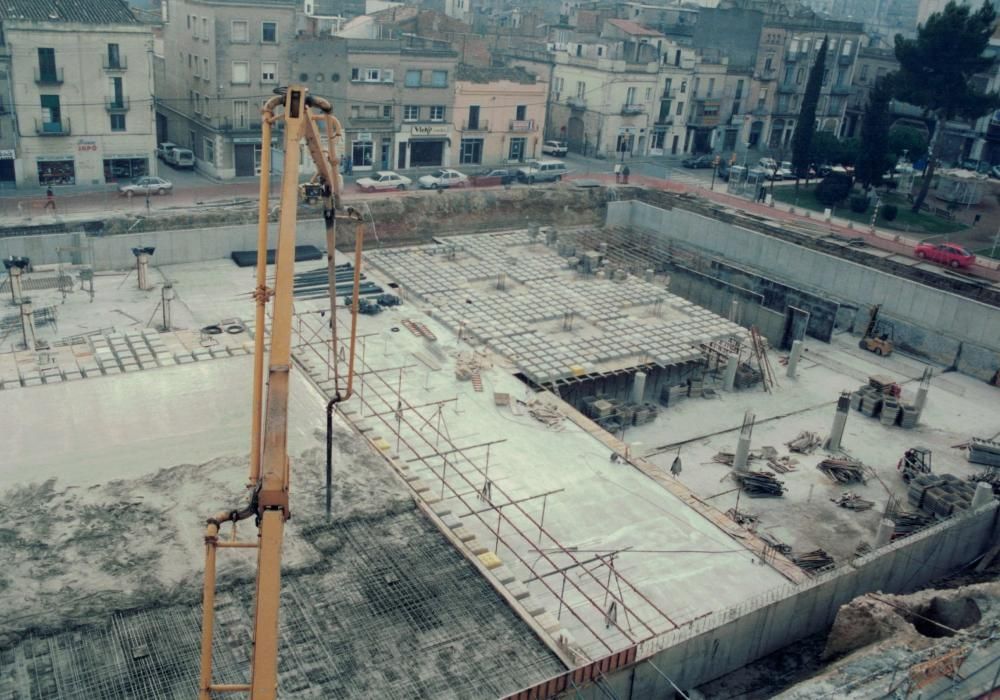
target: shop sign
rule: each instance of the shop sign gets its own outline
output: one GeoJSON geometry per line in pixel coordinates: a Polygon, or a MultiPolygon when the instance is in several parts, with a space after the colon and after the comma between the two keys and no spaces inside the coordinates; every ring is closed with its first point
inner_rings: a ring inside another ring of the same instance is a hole
{"type": "Polygon", "coordinates": [[[450,125],[413,125],[410,129],[411,134],[415,136],[448,136],[450,132],[450,125]]]}
{"type": "Polygon", "coordinates": [[[14,160],[16,156],[14,149],[0,149],[0,160],[14,160]]]}
{"type": "Polygon", "coordinates": [[[99,149],[95,140],[81,139],[78,142],[78,152],[95,152],[99,149]]]}

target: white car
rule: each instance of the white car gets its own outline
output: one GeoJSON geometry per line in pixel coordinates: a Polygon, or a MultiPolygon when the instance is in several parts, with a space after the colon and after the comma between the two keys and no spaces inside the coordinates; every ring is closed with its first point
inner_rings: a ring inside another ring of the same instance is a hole
{"type": "Polygon", "coordinates": [[[787,180],[794,179],[793,163],[789,161],[782,161],[777,171],[776,175],[777,175],[776,179],[787,180]]]}
{"type": "Polygon", "coordinates": [[[356,183],[362,191],[371,192],[378,190],[404,190],[413,183],[411,179],[391,171],[378,171],[370,177],[363,177],[356,180],[356,183]]]}
{"type": "Polygon", "coordinates": [[[134,178],[130,183],[120,185],[118,189],[119,193],[124,196],[156,194],[166,194],[172,191],[172,183],[161,178],[150,176],[134,178]]]}
{"type": "Polygon", "coordinates": [[[430,174],[422,176],[418,180],[419,186],[424,189],[438,189],[452,187],[462,187],[468,185],[468,177],[463,173],[450,169],[440,169],[430,174]]]}
{"type": "Polygon", "coordinates": [[[568,151],[567,146],[564,142],[553,140],[545,141],[542,147],[542,154],[547,155],[561,157],[566,156],[568,151]]]}

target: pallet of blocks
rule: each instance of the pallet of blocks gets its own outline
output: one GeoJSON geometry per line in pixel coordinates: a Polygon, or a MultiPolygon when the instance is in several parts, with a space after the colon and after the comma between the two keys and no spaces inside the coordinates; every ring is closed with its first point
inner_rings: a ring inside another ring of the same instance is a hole
{"type": "Polygon", "coordinates": [[[991,466],[1000,466],[1000,442],[979,438],[972,438],[968,445],[968,453],[967,458],[969,462],[991,466]]]}

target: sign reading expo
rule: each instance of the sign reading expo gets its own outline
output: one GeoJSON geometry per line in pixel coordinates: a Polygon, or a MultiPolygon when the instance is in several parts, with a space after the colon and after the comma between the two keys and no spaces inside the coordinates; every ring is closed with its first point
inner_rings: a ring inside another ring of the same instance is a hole
{"type": "Polygon", "coordinates": [[[95,140],[90,140],[80,139],[78,142],[78,152],[84,152],[93,151],[95,152],[99,149],[95,140]]]}
{"type": "Polygon", "coordinates": [[[413,125],[411,128],[411,135],[428,136],[448,136],[451,127],[447,125],[413,125]]]}

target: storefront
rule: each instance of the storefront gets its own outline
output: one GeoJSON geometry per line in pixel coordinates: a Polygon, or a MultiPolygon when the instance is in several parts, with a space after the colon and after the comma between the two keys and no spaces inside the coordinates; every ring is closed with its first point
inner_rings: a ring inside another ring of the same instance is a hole
{"type": "Polygon", "coordinates": [[[76,185],[76,172],[74,156],[57,156],[47,155],[37,157],[38,184],[42,186],[59,185],[76,185]]]}
{"type": "Polygon", "coordinates": [[[417,167],[448,166],[450,163],[451,125],[411,125],[409,129],[401,134],[398,153],[397,166],[402,168],[417,167]]]}
{"type": "Polygon", "coordinates": [[[16,177],[15,162],[16,154],[14,149],[0,149],[0,188],[12,188],[16,187],[16,177]]]}
{"type": "Polygon", "coordinates": [[[239,177],[260,175],[261,145],[261,138],[233,138],[233,151],[235,176],[239,177]]]}
{"type": "Polygon", "coordinates": [[[149,158],[137,155],[114,155],[103,159],[104,181],[108,183],[125,182],[137,177],[141,177],[149,174],[149,158]]]}

